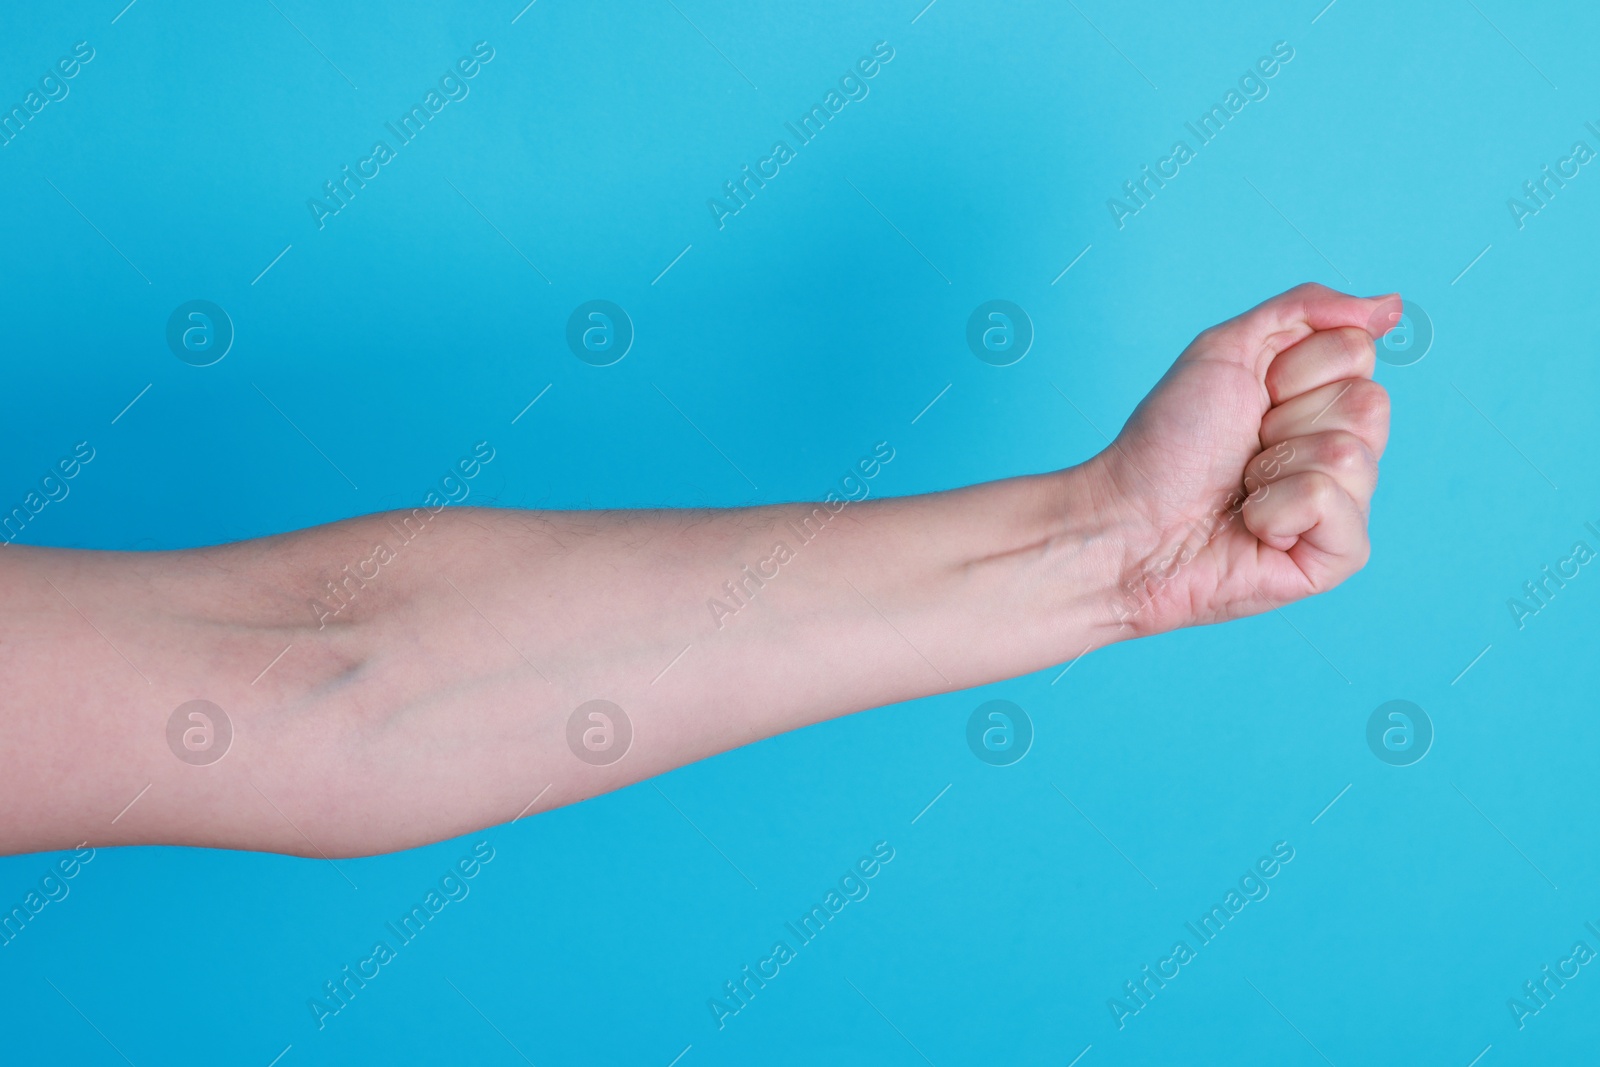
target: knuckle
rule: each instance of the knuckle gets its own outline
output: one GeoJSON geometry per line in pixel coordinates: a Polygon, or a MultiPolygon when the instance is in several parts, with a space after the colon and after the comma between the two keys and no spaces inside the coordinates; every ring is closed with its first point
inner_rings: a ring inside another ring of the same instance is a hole
{"type": "Polygon", "coordinates": [[[1334,503],[1341,490],[1335,478],[1323,471],[1312,471],[1308,473],[1308,491],[1313,505],[1319,513],[1325,513],[1334,503]]]}
{"type": "Polygon", "coordinates": [[[1390,401],[1386,390],[1378,383],[1367,380],[1361,380],[1352,387],[1347,398],[1349,416],[1361,427],[1375,428],[1387,424],[1390,410],[1390,401]]]}
{"type": "Polygon", "coordinates": [[[1330,470],[1345,474],[1356,474],[1363,473],[1375,465],[1368,447],[1357,435],[1343,431],[1334,431],[1322,445],[1322,461],[1330,470]]]}
{"type": "Polygon", "coordinates": [[[1375,360],[1375,344],[1372,338],[1364,329],[1353,327],[1341,327],[1336,332],[1340,342],[1353,365],[1364,370],[1370,369],[1375,360]]]}

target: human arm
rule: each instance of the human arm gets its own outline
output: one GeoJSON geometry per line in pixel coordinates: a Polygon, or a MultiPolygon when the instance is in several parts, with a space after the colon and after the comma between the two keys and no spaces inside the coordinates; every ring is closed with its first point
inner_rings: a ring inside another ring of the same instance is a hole
{"type": "Polygon", "coordinates": [[[1372,382],[1372,342],[1398,298],[1358,299],[1308,285],[1198,336],[1108,449],[1077,467],[929,495],[827,506],[775,505],[744,509],[547,512],[451,507],[414,521],[417,533],[401,541],[405,514],[372,515],[269,538],[177,552],[118,553],[9,546],[0,552],[0,683],[6,691],[0,849],[9,852],[91,845],[173,843],[339,857],[410,847],[598,794],[739,745],[854,711],[1028,673],[1125,638],[1262,611],[1336,585],[1366,561],[1366,512],[1387,430],[1387,400],[1372,382]],[[235,734],[225,757],[206,766],[182,761],[167,745],[173,709],[198,698],[223,708],[235,734]],[[585,761],[568,740],[572,713],[596,698],[622,707],[634,736],[615,763],[585,761]],[[330,617],[309,606],[349,562],[371,558],[377,541],[393,556],[330,617]]]}

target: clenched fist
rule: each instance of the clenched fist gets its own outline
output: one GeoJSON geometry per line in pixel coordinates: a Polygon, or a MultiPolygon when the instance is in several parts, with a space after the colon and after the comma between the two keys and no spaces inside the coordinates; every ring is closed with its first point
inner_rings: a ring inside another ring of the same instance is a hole
{"type": "Polygon", "coordinates": [[[1363,567],[1370,553],[1366,524],[1390,421],[1386,390],[1372,380],[1376,342],[1398,319],[1403,305],[1397,295],[1363,299],[1305,283],[1198,335],[1136,411],[1113,444],[1085,466],[1101,484],[1100,499],[1114,501],[1115,535],[1123,549],[1117,618],[1137,636],[1255,614],[1328,589],[1363,567]]]}

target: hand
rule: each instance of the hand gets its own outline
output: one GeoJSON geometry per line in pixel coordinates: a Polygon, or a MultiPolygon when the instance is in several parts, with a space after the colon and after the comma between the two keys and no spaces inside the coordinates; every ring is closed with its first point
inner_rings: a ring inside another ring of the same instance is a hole
{"type": "Polygon", "coordinates": [[[1365,565],[1370,549],[1367,531],[1369,507],[1388,433],[1389,405],[1386,391],[1372,380],[1376,341],[1397,321],[1402,305],[1397,295],[1363,299],[1306,283],[1198,335],[1134,413],[1112,446],[1090,461],[1108,499],[1119,501],[1115,535],[1124,543],[1119,619],[1138,636],[1255,614],[1334,587],[1365,565]]]}

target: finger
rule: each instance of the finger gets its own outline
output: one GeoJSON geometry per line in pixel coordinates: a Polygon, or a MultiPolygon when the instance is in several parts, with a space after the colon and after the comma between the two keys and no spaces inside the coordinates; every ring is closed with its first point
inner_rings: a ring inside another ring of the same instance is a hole
{"type": "Polygon", "coordinates": [[[1336,381],[1299,395],[1271,409],[1263,416],[1259,436],[1264,449],[1290,439],[1333,430],[1343,430],[1359,436],[1376,458],[1382,455],[1387,443],[1389,426],[1389,397],[1383,387],[1370,379],[1355,378],[1343,381],[1336,381]]]}
{"type": "Polygon", "coordinates": [[[1300,473],[1314,471],[1331,476],[1365,513],[1377,484],[1378,474],[1377,458],[1359,436],[1344,430],[1334,430],[1311,435],[1287,439],[1264,451],[1247,466],[1244,480],[1245,488],[1253,497],[1269,496],[1277,482],[1300,473]]]}
{"type": "Polygon", "coordinates": [[[1314,283],[1306,283],[1274,297],[1244,313],[1202,333],[1208,343],[1190,347],[1210,359],[1222,352],[1250,369],[1262,380],[1275,357],[1315,332],[1346,327],[1360,328],[1378,338],[1397,321],[1402,302],[1397,294],[1365,298],[1342,293],[1314,283]]]}
{"type": "Polygon", "coordinates": [[[1355,378],[1371,378],[1375,363],[1375,346],[1373,337],[1363,328],[1341,327],[1316,332],[1280,353],[1269,366],[1265,382],[1271,402],[1275,405],[1332,382],[1355,378]]]}
{"type": "Polygon", "coordinates": [[[1364,565],[1370,554],[1366,522],[1361,508],[1333,477],[1319,471],[1306,471],[1290,475],[1273,484],[1269,493],[1255,500],[1247,500],[1241,511],[1244,524],[1265,546],[1287,552],[1317,592],[1336,585],[1364,565]]]}

